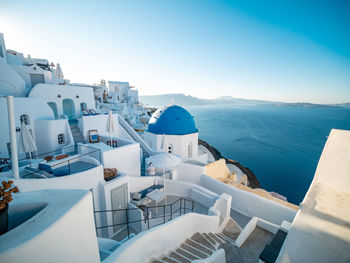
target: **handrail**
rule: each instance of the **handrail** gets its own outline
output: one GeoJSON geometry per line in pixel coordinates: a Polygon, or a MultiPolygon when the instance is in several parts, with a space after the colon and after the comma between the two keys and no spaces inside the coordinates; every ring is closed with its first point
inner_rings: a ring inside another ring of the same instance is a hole
{"type": "Polygon", "coordinates": [[[130,232],[129,230],[130,224],[141,222],[147,223],[148,229],[150,229],[150,220],[158,219],[159,218],[163,218],[163,222],[157,225],[163,224],[171,220],[175,217],[172,216],[180,211],[180,216],[188,211],[194,211],[195,206],[197,202],[193,200],[184,198],[180,198],[170,204],[154,206],[145,206],[146,212],[147,210],[147,215],[144,219],[129,221],[128,215],[128,211],[135,210],[143,210],[139,207],[135,208],[113,209],[108,210],[94,211],[94,213],[121,212],[125,211],[126,215],[126,222],[102,226],[96,226],[96,230],[110,227],[119,226],[126,226],[127,228],[128,238],[130,238],[130,232]],[[151,218],[148,217],[149,210],[153,208],[158,209],[156,208],[161,208],[159,207],[163,208],[163,214],[161,214],[151,218]],[[180,207],[174,210],[173,206],[180,202],[180,207]],[[170,213],[165,213],[166,207],[170,207],[170,213]],[[186,202],[191,202],[191,207],[186,207],[186,202]],[[167,221],[166,217],[170,217],[171,218],[167,221]],[[184,200],[184,204],[183,206],[183,202],[184,200]]]}
{"type": "Polygon", "coordinates": [[[127,122],[118,114],[118,120],[121,125],[132,138],[136,141],[140,143],[142,149],[143,148],[149,155],[153,155],[158,153],[150,148],[150,146],[141,138],[127,122]]]}

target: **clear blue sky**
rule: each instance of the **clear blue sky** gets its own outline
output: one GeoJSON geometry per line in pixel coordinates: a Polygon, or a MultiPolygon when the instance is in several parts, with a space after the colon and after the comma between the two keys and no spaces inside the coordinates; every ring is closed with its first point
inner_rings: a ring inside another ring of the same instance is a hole
{"type": "Polygon", "coordinates": [[[350,1],[283,1],[207,1],[203,0],[121,1],[30,1],[2,0],[0,6],[0,32],[4,32],[7,47],[35,57],[46,58],[55,63],[59,62],[66,77],[73,82],[96,83],[101,79],[127,81],[138,87],[140,94],[184,93],[190,95],[208,98],[226,95],[237,97],[285,101],[293,102],[298,101],[304,102],[327,103],[350,102],[350,1]]]}

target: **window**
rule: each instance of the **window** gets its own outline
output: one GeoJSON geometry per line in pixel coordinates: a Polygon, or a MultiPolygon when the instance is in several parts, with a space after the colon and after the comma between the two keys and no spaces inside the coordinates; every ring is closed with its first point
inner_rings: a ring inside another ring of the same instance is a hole
{"type": "Polygon", "coordinates": [[[193,154],[192,152],[193,150],[193,145],[191,141],[188,146],[188,158],[191,158],[193,154]]]}
{"type": "Polygon", "coordinates": [[[25,114],[22,114],[20,117],[20,121],[21,125],[23,123],[26,125],[30,125],[30,122],[29,115],[25,114]]]}
{"type": "Polygon", "coordinates": [[[62,134],[58,134],[58,144],[63,144],[64,142],[64,134],[60,133],[62,134]]]}

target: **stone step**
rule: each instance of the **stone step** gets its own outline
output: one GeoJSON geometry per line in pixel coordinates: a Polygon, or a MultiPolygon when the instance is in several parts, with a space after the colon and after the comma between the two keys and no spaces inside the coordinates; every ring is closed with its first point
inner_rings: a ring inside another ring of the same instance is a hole
{"type": "Polygon", "coordinates": [[[211,232],[209,232],[208,235],[214,240],[218,243],[223,244],[221,243],[225,243],[223,241],[211,232]]]}
{"type": "Polygon", "coordinates": [[[212,253],[212,251],[204,246],[192,240],[188,239],[185,242],[185,244],[189,245],[201,251],[202,252],[203,252],[208,255],[211,255],[212,253]]]}
{"type": "Polygon", "coordinates": [[[161,259],[165,262],[172,263],[180,263],[176,260],[172,259],[168,257],[164,257],[161,259]]]}
{"type": "Polygon", "coordinates": [[[215,246],[216,242],[216,241],[211,238],[207,233],[203,233],[202,235],[214,246],[215,246]]]}
{"type": "Polygon", "coordinates": [[[214,252],[215,248],[210,242],[209,243],[203,235],[198,232],[194,234],[191,238],[193,240],[201,244],[202,245],[203,245],[209,249],[213,250],[214,252]]]}
{"type": "Polygon", "coordinates": [[[156,259],[158,260],[152,260],[152,262],[150,263],[164,263],[164,261],[162,260],[156,259]]]}
{"type": "Polygon", "coordinates": [[[208,255],[197,249],[191,246],[186,244],[183,244],[179,247],[186,251],[202,259],[204,259],[208,257],[208,255]]]}
{"type": "Polygon", "coordinates": [[[178,261],[178,262],[185,263],[191,263],[191,261],[180,255],[175,252],[171,252],[168,256],[169,257],[172,259],[174,259],[178,261]]]}
{"type": "Polygon", "coordinates": [[[216,233],[216,235],[220,236],[222,239],[229,243],[235,244],[234,243],[236,242],[233,240],[221,233],[216,233]]]}
{"type": "Polygon", "coordinates": [[[193,254],[188,252],[181,248],[178,248],[177,250],[176,248],[176,252],[181,255],[187,258],[187,259],[194,260],[199,259],[199,257],[194,255],[193,254]]]}

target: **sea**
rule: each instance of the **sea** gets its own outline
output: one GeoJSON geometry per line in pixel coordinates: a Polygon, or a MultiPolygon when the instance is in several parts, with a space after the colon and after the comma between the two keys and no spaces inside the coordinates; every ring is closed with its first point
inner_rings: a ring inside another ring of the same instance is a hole
{"type": "Polygon", "coordinates": [[[185,107],[194,117],[199,133],[199,138],[204,140],[219,150],[224,157],[238,161],[243,165],[251,169],[260,182],[262,189],[277,192],[287,197],[288,201],[298,205],[302,201],[312,181],[321,154],[331,129],[345,129],[350,130],[350,108],[314,108],[267,106],[205,105],[207,106],[197,106],[185,107]]]}

